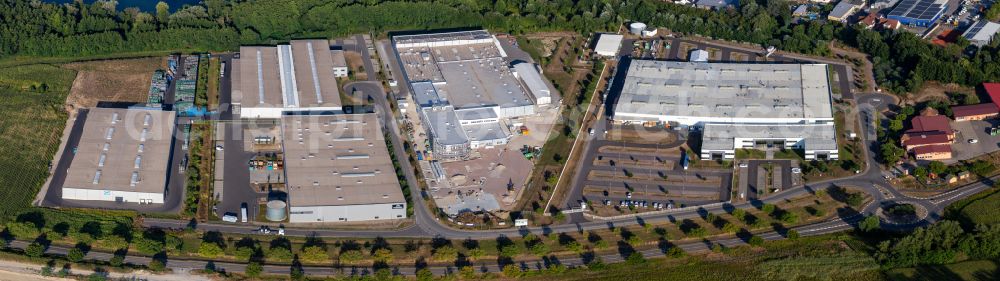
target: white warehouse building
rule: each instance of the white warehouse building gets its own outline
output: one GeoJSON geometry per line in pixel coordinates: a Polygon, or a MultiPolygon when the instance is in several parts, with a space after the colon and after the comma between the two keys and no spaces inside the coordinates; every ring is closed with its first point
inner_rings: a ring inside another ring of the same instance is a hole
{"type": "Polygon", "coordinates": [[[334,59],[327,40],[292,40],[290,44],[273,47],[267,46],[241,46],[239,59],[234,60],[232,87],[232,100],[234,112],[238,112],[241,118],[256,119],[276,119],[286,112],[312,112],[335,113],[342,111],[342,105],[336,81],[334,59]]]}
{"type": "Polygon", "coordinates": [[[542,78],[540,73],[535,65],[530,63],[522,62],[520,63],[514,64],[514,73],[525,85],[535,99],[535,103],[538,105],[544,105],[552,103],[551,96],[551,91],[542,78]]]}
{"type": "Polygon", "coordinates": [[[76,152],[68,170],[62,190],[62,199],[75,200],[106,201],[124,203],[163,204],[169,168],[171,146],[175,121],[175,112],[157,110],[137,109],[94,108],[88,111],[76,152]]]}
{"type": "Polygon", "coordinates": [[[826,64],[747,64],[632,60],[621,88],[621,92],[614,107],[613,120],[622,123],[675,123],[679,125],[698,125],[704,123],[756,123],[779,124],[833,122],[832,102],[826,64]]]}
{"type": "Polygon", "coordinates": [[[373,113],[358,114],[316,115],[286,115],[282,117],[282,129],[285,158],[286,185],[288,189],[289,221],[293,223],[316,222],[338,222],[395,219],[406,218],[406,203],[382,134],[379,117],[373,113]]]}
{"type": "Polygon", "coordinates": [[[705,124],[702,138],[701,159],[734,159],[736,149],[752,149],[770,146],[773,147],[802,150],[805,160],[835,160],[839,158],[839,152],[836,137],[836,132],[834,124],[830,123],[789,124],[749,124],[715,123],[705,124]]]}

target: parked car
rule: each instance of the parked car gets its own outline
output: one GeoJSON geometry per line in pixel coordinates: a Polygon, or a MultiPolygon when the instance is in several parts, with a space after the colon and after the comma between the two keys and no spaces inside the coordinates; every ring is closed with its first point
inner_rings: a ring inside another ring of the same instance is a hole
{"type": "Polygon", "coordinates": [[[970,139],[969,138],[968,143],[973,144],[979,143],[978,142],[978,140],[976,139],[970,139]]]}
{"type": "Polygon", "coordinates": [[[226,213],[222,218],[223,221],[228,222],[234,223],[237,222],[238,218],[237,218],[236,214],[232,213],[226,213]]]}

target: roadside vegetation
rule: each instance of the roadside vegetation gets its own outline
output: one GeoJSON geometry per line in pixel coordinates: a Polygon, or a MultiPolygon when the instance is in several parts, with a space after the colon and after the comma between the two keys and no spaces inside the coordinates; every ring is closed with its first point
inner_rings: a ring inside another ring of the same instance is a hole
{"type": "Polygon", "coordinates": [[[198,122],[190,125],[190,143],[188,151],[188,166],[185,172],[187,179],[186,184],[184,208],[183,214],[187,217],[192,217],[202,221],[210,219],[212,213],[211,210],[213,203],[212,191],[213,181],[214,157],[213,124],[201,122],[198,122]]]}

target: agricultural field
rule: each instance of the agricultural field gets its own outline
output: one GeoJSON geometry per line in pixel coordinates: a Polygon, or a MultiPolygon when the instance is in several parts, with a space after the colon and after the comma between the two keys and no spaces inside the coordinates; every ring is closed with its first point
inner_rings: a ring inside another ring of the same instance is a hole
{"type": "Polygon", "coordinates": [[[968,225],[983,224],[993,224],[1000,223],[1000,209],[996,206],[1000,206],[1000,190],[992,189],[955,203],[948,210],[949,215],[968,225]]]}
{"type": "Polygon", "coordinates": [[[63,65],[64,68],[77,72],[76,79],[72,80],[72,89],[65,103],[72,109],[83,107],[93,107],[100,101],[129,102],[143,102],[147,101],[152,74],[155,70],[165,68],[166,57],[151,57],[149,58],[91,61],[71,63],[63,65]]]}
{"type": "Polygon", "coordinates": [[[0,204],[0,220],[6,220],[29,207],[37,192],[48,176],[48,167],[58,147],[67,117],[63,106],[77,71],[50,65],[27,65],[0,69],[0,184],[0,198],[5,199],[5,204],[0,204]]]}
{"type": "Polygon", "coordinates": [[[835,236],[806,237],[795,241],[768,242],[763,248],[740,248],[724,250],[720,253],[714,253],[677,259],[665,258],[650,259],[639,263],[623,263],[603,265],[600,270],[569,270],[560,274],[544,274],[536,279],[550,281],[580,280],[691,280],[695,275],[700,280],[883,280],[875,260],[861,252],[845,245],[844,241],[853,239],[835,236]]]}
{"type": "Polygon", "coordinates": [[[978,261],[966,261],[947,265],[925,266],[917,268],[902,268],[889,270],[886,274],[889,280],[909,281],[922,280],[991,280],[1000,280],[1000,267],[997,262],[977,260],[978,261]]]}

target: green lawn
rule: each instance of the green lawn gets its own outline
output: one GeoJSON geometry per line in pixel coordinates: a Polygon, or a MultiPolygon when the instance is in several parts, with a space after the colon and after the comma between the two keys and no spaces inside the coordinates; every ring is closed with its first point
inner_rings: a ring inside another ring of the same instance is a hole
{"type": "Polygon", "coordinates": [[[75,71],[49,65],[29,65],[4,68],[0,68],[0,184],[0,198],[4,198],[5,204],[0,205],[0,220],[5,220],[29,207],[36,194],[48,175],[48,166],[60,142],[67,117],[63,105],[76,74],[75,71]]]}
{"type": "Polygon", "coordinates": [[[889,280],[908,281],[925,280],[929,281],[948,280],[980,280],[984,281],[991,280],[1000,280],[1000,270],[997,263],[993,261],[967,261],[953,264],[937,266],[926,266],[914,268],[908,268],[894,269],[887,272],[886,275],[889,280]]]}

